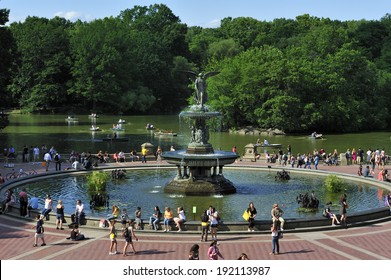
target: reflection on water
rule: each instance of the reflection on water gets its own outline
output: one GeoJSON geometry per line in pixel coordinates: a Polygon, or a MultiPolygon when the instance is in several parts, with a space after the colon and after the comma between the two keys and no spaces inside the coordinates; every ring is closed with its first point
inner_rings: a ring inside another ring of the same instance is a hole
{"type": "MultiPolygon", "coordinates": [[[[160,170],[158,174],[153,170],[127,170],[127,179],[123,180],[110,182],[107,188],[110,199],[110,205],[117,204],[121,209],[126,207],[131,218],[137,206],[141,206],[144,219],[148,219],[156,205],[163,209],[167,205],[175,211],[178,206],[183,206],[190,219],[198,220],[203,210],[213,204],[220,213],[225,221],[242,221],[242,212],[247,208],[250,201],[254,202],[258,212],[257,219],[269,219],[272,203],[278,203],[284,211],[284,218],[311,218],[315,216],[321,217],[322,207],[326,202],[331,201],[335,204],[335,211],[338,211],[338,203],[340,194],[329,193],[323,186],[325,177],[305,176],[291,173],[292,180],[286,182],[276,181],[274,172],[239,170],[231,170],[227,168],[224,175],[236,185],[237,194],[225,195],[201,196],[188,196],[164,193],[164,186],[175,176],[176,170],[160,170]],[[305,213],[298,211],[297,195],[314,191],[320,202],[320,207],[317,212],[305,213]],[[193,213],[193,207],[196,207],[196,213],[193,213]]],[[[69,174],[63,177],[48,179],[26,185],[29,194],[36,193],[41,199],[41,208],[43,204],[43,199],[47,193],[50,193],[54,201],[62,199],[65,207],[65,212],[69,214],[73,213],[77,199],[81,199],[85,205],[87,216],[103,217],[110,213],[110,208],[97,211],[88,208],[90,196],[87,192],[86,180],[84,175],[70,176],[69,174]]],[[[348,198],[349,206],[349,213],[370,209],[382,207],[383,203],[377,188],[362,183],[358,184],[350,182],[345,192],[348,198]]]]}

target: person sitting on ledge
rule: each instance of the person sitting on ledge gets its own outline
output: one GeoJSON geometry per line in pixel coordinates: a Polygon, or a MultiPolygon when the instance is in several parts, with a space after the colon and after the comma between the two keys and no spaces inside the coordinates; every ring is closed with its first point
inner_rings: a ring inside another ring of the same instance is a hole
{"type": "Polygon", "coordinates": [[[177,214],[178,212],[178,217],[175,217],[174,220],[175,223],[177,228],[178,228],[178,232],[182,231],[181,226],[182,224],[186,222],[186,218],[185,213],[183,209],[183,207],[178,207],[177,214]]]}
{"type": "Polygon", "coordinates": [[[332,226],[336,226],[335,221],[337,224],[341,224],[340,223],[336,215],[333,213],[331,211],[332,202],[331,201],[327,203],[325,208],[324,211],[324,216],[327,218],[332,219],[332,226]]]}

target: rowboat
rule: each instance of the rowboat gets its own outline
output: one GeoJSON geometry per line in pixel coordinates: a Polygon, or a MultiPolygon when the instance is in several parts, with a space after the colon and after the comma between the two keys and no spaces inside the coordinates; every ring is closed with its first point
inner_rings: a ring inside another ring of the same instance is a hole
{"type": "Polygon", "coordinates": [[[159,132],[155,132],[154,135],[157,136],[177,136],[177,133],[173,132],[167,132],[157,131],[159,132]]]}
{"type": "Polygon", "coordinates": [[[95,126],[92,126],[90,129],[90,131],[100,131],[100,128],[95,126]]]}
{"type": "Polygon", "coordinates": [[[109,142],[124,142],[129,141],[129,138],[127,137],[119,137],[115,138],[103,138],[102,141],[109,142]]]}
{"type": "Polygon", "coordinates": [[[282,144],[255,144],[255,147],[268,148],[281,148],[282,146],[282,144]]]}

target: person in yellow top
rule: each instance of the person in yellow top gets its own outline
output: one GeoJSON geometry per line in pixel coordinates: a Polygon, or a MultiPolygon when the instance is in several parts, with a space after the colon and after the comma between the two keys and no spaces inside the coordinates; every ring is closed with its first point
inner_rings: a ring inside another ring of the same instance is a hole
{"type": "Polygon", "coordinates": [[[120,214],[120,209],[117,205],[113,205],[112,208],[112,213],[107,219],[109,223],[110,224],[112,220],[116,220],[117,219],[119,214],[120,214]]]}
{"type": "Polygon", "coordinates": [[[146,157],[148,153],[148,149],[145,147],[143,147],[141,152],[142,158],[142,163],[146,163],[147,161],[146,157]]]}
{"type": "Polygon", "coordinates": [[[173,223],[173,213],[170,207],[165,207],[164,218],[164,223],[163,221],[164,227],[164,232],[170,231],[170,223],[173,223]]]}

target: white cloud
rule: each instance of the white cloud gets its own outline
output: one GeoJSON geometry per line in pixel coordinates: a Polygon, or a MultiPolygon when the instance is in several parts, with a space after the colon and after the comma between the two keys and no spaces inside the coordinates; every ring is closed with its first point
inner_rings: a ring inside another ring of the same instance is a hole
{"type": "Polygon", "coordinates": [[[215,28],[220,27],[221,23],[221,20],[219,19],[215,19],[207,23],[205,27],[210,28],[215,28]]]}
{"type": "Polygon", "coordinates": [[[80,13],[75,11],[71,11],[65,12],[62,11],[55,13],[54,16],[58,16],[66,19],[69,20],[73,21],[74,20],[80,19],[84,16],[80,13]]]}

